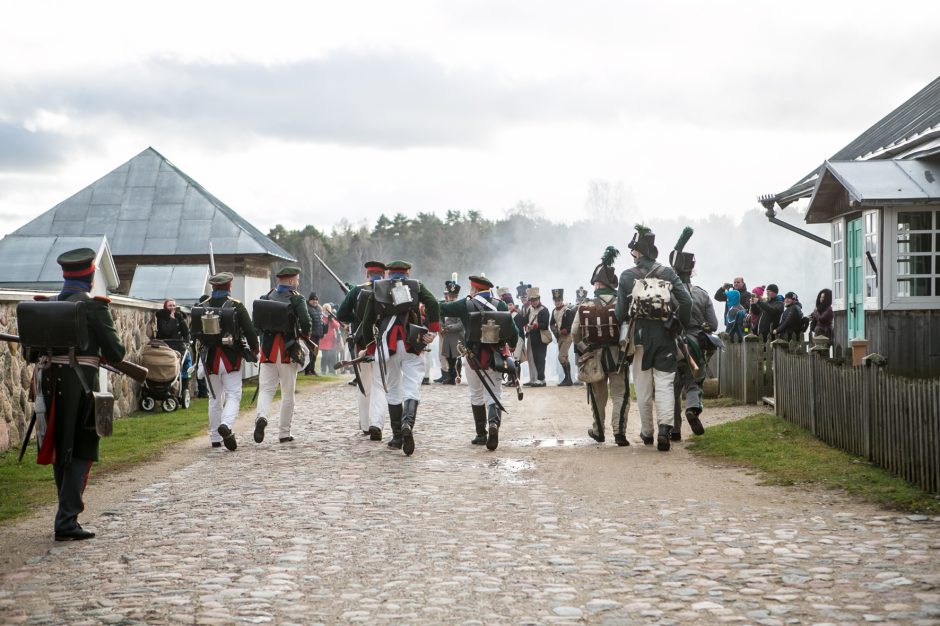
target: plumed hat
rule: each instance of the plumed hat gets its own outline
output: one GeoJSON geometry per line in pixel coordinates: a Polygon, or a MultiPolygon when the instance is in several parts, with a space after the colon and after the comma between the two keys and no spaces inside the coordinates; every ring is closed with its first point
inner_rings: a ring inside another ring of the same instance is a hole
{"type": "Polygon", "coordinates": [[[654,260],[658,257],[658,250],[655,245],[655,235],[650,228],[640,224],[635,225],[636,232],[628,245],[629,249],[634,250],[647,257],[654,260]]]}
{"type": "Polygon", "coordinates": [[[614,246],[608,246],[605,250],[602,256],[601,263],[595,267],[590,280],[592,285],[599,282],[612,289],[617,289],[618,283],[618,278],[615,270],[613,266],[614,261],[620,253],[614,246]]]}

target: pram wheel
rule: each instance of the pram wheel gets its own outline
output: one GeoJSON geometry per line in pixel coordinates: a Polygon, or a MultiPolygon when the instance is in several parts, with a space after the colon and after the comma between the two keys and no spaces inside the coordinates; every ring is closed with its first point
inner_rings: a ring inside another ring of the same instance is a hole
{"type": "Polygon", "coordinates": [[[181,395],[180,399],[179,404],[182,408],[187,409],[191,406],[191,394],[189,388],[184,388],[181,395]]]}
{"type": "Polygon", "coordinates": [[[176,410],[178,406],[177,398],[172,397],[167,397],[162,403],[162,410],[165,412],[172,412],[176,410]]]}
{"type": "Polygon", "coordinates": [[[140,408],[145,411],[152,411],[155,407],[155,401],[152,397],[148,396],[142,396],[140,400],[140,408]]]}

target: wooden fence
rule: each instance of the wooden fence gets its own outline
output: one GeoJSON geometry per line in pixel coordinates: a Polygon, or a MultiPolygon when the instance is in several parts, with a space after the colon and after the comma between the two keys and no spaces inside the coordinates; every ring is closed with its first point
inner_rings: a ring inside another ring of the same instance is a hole
{"type": "Polygon", "coordinates": [[[887,374],[874,364],[852,367],[832,363],[826,357],[811,353],[791,353],[787,346],[780,344],[773,351],[774,391],[776,414],[809,430],[818,438],[832,446],[862,457],[932,493],[940,493],[940,379],[910,379],[887,374]]]}
{"type": "Polygon", "coordinates": [[[763,397],[773,395],[772,349],[769,343],[764,343],[756,336],[749,334],[742,343],[731,343],[726,335],[722,334],[725,345],[724,349],[718,351],[718,364],[719,392],[721,396],[734,398],[748,404],[758,403],[763,397]]]}

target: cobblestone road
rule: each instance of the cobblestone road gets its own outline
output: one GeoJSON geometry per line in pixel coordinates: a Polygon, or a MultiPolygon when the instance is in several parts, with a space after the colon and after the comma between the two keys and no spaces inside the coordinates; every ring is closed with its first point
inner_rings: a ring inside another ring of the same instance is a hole
{"type": "Polygon", "coordinates": [[[471,624],[581,622],[604,624],[859,624],[863,623],[940,624],[940,521],[846,505],[843,500],[822,496],[816,505],[789,506],[802,498],[796,488],[740,487],[776,494],[765,502],[728,487],[675,495],[664,480],[631,481],[631,472],[656,473],[671,462],[675,472],[703,475],[721,471],[695,461],[680,449],[665,455],[638,444],[636,415],[631,416],[632,447],[587,445],[581,390],[533,389],[521,406],[512,401],[496,453],[468,445],[472,427],[464,389],[425,387],[416,430],[417,452],[410,459],[357,433],[353,389],[340,383],[307,390],[299,399],[294,444],[250,442],[250,416],[238,419],[239,449],[234,453],[206,448],[203,456],[84,523],[100,533],[93,541],[53,545],[50,551],[2,578],[0,622],[37,624],[132,623],[366,623],[471,624]],[[623,489],[591,491],[554,479],[561,462],[623,489]]]}

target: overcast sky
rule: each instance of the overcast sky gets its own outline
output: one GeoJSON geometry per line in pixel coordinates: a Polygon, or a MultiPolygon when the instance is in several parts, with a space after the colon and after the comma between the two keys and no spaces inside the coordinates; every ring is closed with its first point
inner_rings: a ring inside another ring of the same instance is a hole
{"type": "Polygon", "coordinates": [[[940,74],[940,1],[756,2],[514,2],[481,0],[426,2],[189,2],[129,2],[6,2],[0,27],[0,234],[10,232],[151,145],[264,231],[275,224],[328,228],[342,218],[372,221],[380,213],[476,209],[494,218],[523,199],[534,202],[549,218],[568,221],[584,218],[588,181],[600,178],[625,185],[641,218],[741,213],[756,206],[755,195],[784,189],[940,74]]]}

